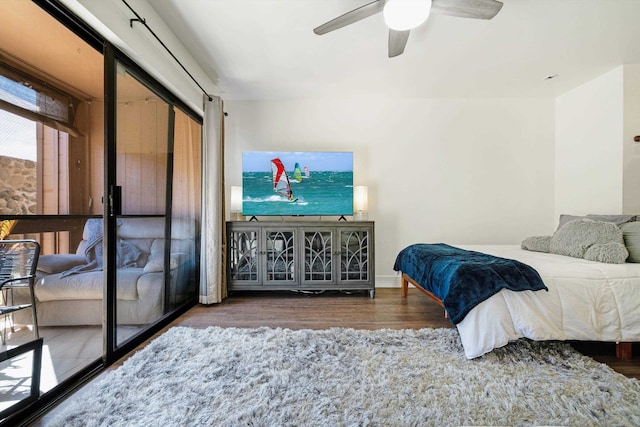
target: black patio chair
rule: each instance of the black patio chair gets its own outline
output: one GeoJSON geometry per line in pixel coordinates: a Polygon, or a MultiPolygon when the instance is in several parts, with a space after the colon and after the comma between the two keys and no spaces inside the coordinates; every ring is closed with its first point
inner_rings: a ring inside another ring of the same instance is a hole
{"type": "MultiPolygon", "coordinates": [[[[26,239],[24,240],[0,240],[0,290],[2,294],[2,304],[0,304],[0,316],[8,316],[18,311],[31,308],[33,320],[33,330],[36,341],[39,337],[34,289],[37,265],[40,252],[40,244],[34,240],[26,239]],[[14,304],[14,298],[13,291],[19,288],[24,288],[29,290],[30,302],[26,303],[14,304]]],[[[5,343],[6,328],[3,328],[2,343],[5,343]]],[[[13,321],[10,326],[13,328],[13,321]]]]}

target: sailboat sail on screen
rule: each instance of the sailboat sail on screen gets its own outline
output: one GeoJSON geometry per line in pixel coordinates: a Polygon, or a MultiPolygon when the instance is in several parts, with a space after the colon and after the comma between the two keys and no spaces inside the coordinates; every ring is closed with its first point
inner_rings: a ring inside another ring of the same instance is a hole
{"type": "Polygon", "coordinates": [[[273,190],[277,193],[285,197],[289,200],[294,201],[294,197],[288,175],[284,167],[284,166],[279,158],[275,158],[271,160],[272,176],[273,190]]]}
{"type": "Polygon", "coordinates": [[[303,178],[302,171],[300,167],[299,163],[295,163],[294,171],[293,173],[293,177],[297,182],[301,182],[303,178]]]}

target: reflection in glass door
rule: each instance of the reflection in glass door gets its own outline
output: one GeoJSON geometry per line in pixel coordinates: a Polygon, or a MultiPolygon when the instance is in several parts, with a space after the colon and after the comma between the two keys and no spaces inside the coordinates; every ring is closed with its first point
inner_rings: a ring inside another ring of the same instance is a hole
{"type": "Polygon", "coordinates": [[[162,318],[196,301],[199,278],[199,238],[201,203],[201,161],[202,127],[193,117],[174,105],[150,86],[146,85],[136,72],[116,62],[115,74],[116,102],[111,107],[116,113],[113,128],[115,150],[110,149],[107,192],[110,233],[109,244],[109,268],[106,290],[107,300],[115,300],[115,304],[107,302],[105,307],[107,323],[117,325],[114,329],[108,328],[106,334],[108,358],[110,345],[116,348],[143,332],[162,318]]]}
{"type": "Polygon", "coordinates": [[[118,63],[116,78],[117,99],[116,104],[116,127],[115,186],[110,187],[110,194],[115,211],[115,258],[116,280],[115,292],[116,302],[115,318],[116,322],[115,338],[116,346],[121,344],[161,318],[165,310],[167,287],[165,275],[165,252],[171,250],[168,238],[170,234],[170,207],[167,203],[171,196],[171,188],[168,183],[171,178],[171,164],[169,131],[173,116],[173,111],[168,103],[138,80],[128,69],[118,63]]]}

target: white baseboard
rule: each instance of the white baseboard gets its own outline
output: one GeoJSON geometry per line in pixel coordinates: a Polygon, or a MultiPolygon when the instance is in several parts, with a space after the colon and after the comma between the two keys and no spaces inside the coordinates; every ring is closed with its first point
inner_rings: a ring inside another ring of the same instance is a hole
{"type": "Polygon", "coordinates": [[[378,276],[378,274],[375,278],[375,288],[401,288],[401,279],[400,275],[394,275],[378,276]]]}

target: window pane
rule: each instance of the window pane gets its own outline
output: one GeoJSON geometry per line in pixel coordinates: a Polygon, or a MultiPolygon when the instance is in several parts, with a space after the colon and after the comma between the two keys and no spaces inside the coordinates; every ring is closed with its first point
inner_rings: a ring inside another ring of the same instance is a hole
{"type": "Polygon", "coordinates": [[[0,215],[20,214],[21,215],[37,213],[37,189],[36,156],[37,151],[36,136],[36,126],[34,122],[0,109],[0,138],[3,142],[0,146],[0,215]]]}
{"type": "Polygon", "coordinates": [[[73,107],[77,104],[77,100],[61,91],[53,88],[51,84],[42,82],[38,79],[7,64],[0,61],[0,99],[12,105],[64,123],[70,127],[73,123],[73,107]]]}

